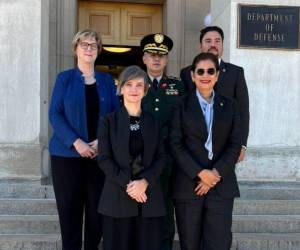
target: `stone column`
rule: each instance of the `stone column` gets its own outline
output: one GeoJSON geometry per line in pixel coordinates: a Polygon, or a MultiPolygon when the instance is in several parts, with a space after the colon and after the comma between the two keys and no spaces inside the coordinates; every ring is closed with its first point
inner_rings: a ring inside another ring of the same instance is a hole
{"type": "Polygon", "coordinates": [[[42,34],[41,19],[42,7],[43,3],[39,0],[2,0],[0,3],[0,27],[2,27],[0,34],[0,48],[1,52],[0,63],[1,72],[0,77],[1,86],[0,93],[0,178],[25,178],[38,179],[41,175],[41,147],[40,143],[41,121],[40,117],[41,107],[41,51],[42,34]]]}
{"type": "MultiPolygon", "coordinates": [[[[300,181],[300,134],[298,130],[300,122],[300,90],[299,86],[300,78],[299,64],[300,60],[300,51],[249,49],[243,49],[237,48],[237,41],[238,3],[249,4],[249,1],[243,0],[228,0],[224,1],[212,0],[212,14],[213,24],[221,26],[224,30],[225,34],[225,51],[224,56],[225,60],[244,67],[250,98],[250,133],[248,143],[247,160],[241,164],[237,164],[237,171],[240,180],[295,181],[300,181]]],[[[300,6],[299,0],[251,0],[251,4],[262,5],[289,6],[300,6]]]]}
{"type": "Polygon", "coordinates": [[[204,26],[203,22],[205,15],[210,12],[210,0],[204,0],[200,2],[199,0],[166,0],[164,6],[164,31],[173,39],[174,43],[174,47],[169,56],[168,70],[167,74],[174,76],[179,76],[181,68],[190,65],[193,59],[199,52],[199,32],[204,26]]]}
{"type": "Polygon", "coordinates": [[[57,46],[58,52],[58,65],[59,71],[65,69],[74,67],[74,56],[72,50],[72,44],[71,46],[72,39],[75,34],[77,30],[77,0],[61,0],[57,2],[57,24],[58,22],[57,30],[58,48],[57,46]]]}
{"type": "Polygon", "coordinates": [[[49,13],[49,38],[48,36],[49,44],[49,54],[48,75],[49,79],[48,90],[49,95],[51,95],[52,90],[57,74],[61,71],[69,68],[73,68],[75,63],[74,56],[72,50],[72,39],[75,34],[77,30],[77,0],[50,0],[49,3],[50,12],[49,13]]]}
{"type": "Polygon", "coordinates": [[[167,75],[178,76],[180,71],[182,54],[184,46],[184,28],[185,6],[186,0],[166,0],[164,5],[163,16],[163,22],[164,20],[163,27],[164,33],[171,37],[173,41],[173,48],[169,55],[169,60],[167,68],[167,75]]]}
{"type": "Polygon", "coordinates": [[[47,0],[41,0],[41,21],[40,19],[41,26],[41,34],[40,57],[40,133],[39,140],[41,152],[41,160],[40,164],[41,178],[44,179],[48,178],[49,174],[49,160],[48,145],[49,125],[48,120],[49,98],[49,75],[50,70],[49,66],[50,62],[50,49],[52,46],[50,39],[50,12],[51,14],[50,6],[50,2],[47,0]]]}

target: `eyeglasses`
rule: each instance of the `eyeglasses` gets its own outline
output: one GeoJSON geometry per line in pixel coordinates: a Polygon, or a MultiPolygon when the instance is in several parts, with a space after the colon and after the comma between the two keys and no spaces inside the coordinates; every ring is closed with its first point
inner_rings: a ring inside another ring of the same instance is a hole
{"type": "Polygon", "coordinates": [[[79,42],[80,47],[84,50],[88,50],[89,46],[91,49],[92,50],[97,50],[98,48],[98,47],[97,43],[91,43],[83,42],[79,42]]]}
{"type": "Polygon", "coordinates": [[[209,74],[210,75],[214,75],[216,73],[216,69],[214,68],[208,68],[207,70],[205,69],[200,68],[196,70],[196,72],[199,76],[203,76],[205,73],[205,72],[209,74]]]}

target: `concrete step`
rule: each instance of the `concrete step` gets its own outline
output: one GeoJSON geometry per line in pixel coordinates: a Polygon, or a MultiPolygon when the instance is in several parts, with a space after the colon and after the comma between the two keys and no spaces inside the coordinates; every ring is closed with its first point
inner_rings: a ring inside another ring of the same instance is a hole
{"type": "MultiPolygon", "coordinates": [[[[239,215],[271,215],[300,215],[300,200],[252,200],[236,199],[234,206],[234,214],[239,215]]],[[[0,215],[53,215],[57,214],[57,211],[55,199],[11,199],[0,199],[0,215]]]]}
{"type": "MultiPolygon", "coordinates": [[[[300,215],[233,215],[232,232],[234,233],[300,233],[300,215]]],[[[177,233],[177,227],[176,230],[177,233]]]]}
{"type": "MultiPolygon", "coordinates": [[[[300,200],[300,182],[249,182],[241,181],[239,183],[241,194],[241,199],[254,200],[300,200]]],[[[54,198],[53,185],[41,185],[40,182],[34,181],[22,181],[18,182],[14,181],[6,181],[0,180],[0,198],[26,198],[30,199],[45,198],[54,198]]]]}
{"type": "Polygon", "coordinates": [[[234,209],[233,213],[237,215],[300,215],[300,200],[254,200],[236,199],[234,205],[234,209]]]}
{"type": "Polygon", "coordinates": [[[242,199],[253,200],[300,200],[300,182],[239,182],[239,185],[242,199]]]}
{"type": "Polygon", "coordinates": [[[61,238],[59,234],[49,234],[43,235],[45,234],[38,235],[40,234],[28,235],[19,235],[15,234],[11,235],[6,235],[0,234],[0,250],[60,250],[62,249],[61,244],[61,238]]]}
{"type": "MultiPolygon", "coordinates": [[[[234,233],[233,236],[233,242],[232,246],[230,250],[300,250],[300,234],[298,233],[283,234],[251,233],[234,233]]],[[[61,250],[61,238],[59,234],[50,234],[44,235],[34,234],[28,235],[0,235],[0,250],[61,250]]],[[[174,245],[173,250],[180,250],[179,240],[177,235],[175,235],[174,245]]]]}
{"type": "Polygon", "coordinates": [[[42,186],[42,185],[36,182],[23,182],[15,183],[0,182],[0,198],[26,198],[30,199],[47,198],[55,198],[53,188],[53,186],[51,185],[42,186]]]}
{"type": "Polygon", "coordinates": [[[258,233],[260,234],[254,233],[237,233],[233,235],[233,242],[231,250],[300,250],[300,233],[282,233],[278,234],[258,233]]]}
{"type": "MultiPolygon", "coordinates": [[[[230,250],[300,250],[300,233],[293,233],[285,234],[287,233],[278,234],[258,233],[260,234],[254,233],[233,233],[233,240],[232,245],[230,250]]],[[[173,250],[180,250],[180,246],[178,237],[179,236],[175,235],[173,250]]]]}
{"type": "Polygon", "coordinates": [[[0,215],[0,234],[56,234],[60,233],[60,228],[58,218],[58,216],[54,215],[0,215]]]}
{"type": "Polygon", "coordinates": [[[0,199],[0,215],[53,215],[57,214],[56,202],[55,199],[0,199]]]}
{"type": "Polygon", "coordinates": [[[300,233],[300,215],[234,215],[233,220],[232,231],[235,233],[300,233]]]}
{"type": "MultiPolygon", "coordinates": [[[[300,215],[234,215],[233,218],[233,222],[232,231],[235,233],[300,233],[300,215]]],[[[55,234],[60,232],[60,229],[58,220],[58,216],[54,215],[0,215],[0,234],[55,234]]]]}

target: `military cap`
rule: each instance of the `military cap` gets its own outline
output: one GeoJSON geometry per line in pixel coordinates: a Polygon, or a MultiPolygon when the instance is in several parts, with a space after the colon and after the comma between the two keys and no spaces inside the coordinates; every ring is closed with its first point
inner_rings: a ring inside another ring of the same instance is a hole
{"type": "Polygon", "coordinates": [[[140,45],[143,52],[147,52],[152,53],[165,55],[169,53],[171,50],[173,46],[173,41],[167,36],[161,33],[157,33],[155,34],[150,34],[145,36],[141,41],[140,45]]]}

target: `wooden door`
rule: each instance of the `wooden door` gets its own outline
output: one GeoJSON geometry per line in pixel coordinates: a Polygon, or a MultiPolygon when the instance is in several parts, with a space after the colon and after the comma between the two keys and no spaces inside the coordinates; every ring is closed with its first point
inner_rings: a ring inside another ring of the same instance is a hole
{"type": "Polygon", "coordinates": [[[86,28],[92,28],[101,34],[103,40],[103,44],[117,45],[138,46],[142,37],[148,34],[153,33],[162,32],[162,6],[160,5],[139,4],[117,3],[103,3],[95,2],[79,1],[79,19],[78,27],[79,29],[86,28]]]}

